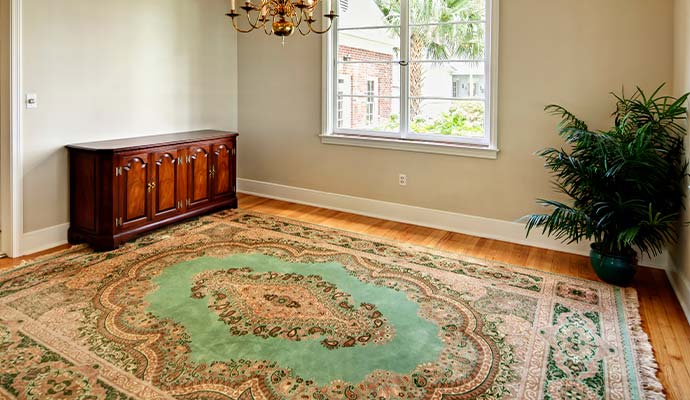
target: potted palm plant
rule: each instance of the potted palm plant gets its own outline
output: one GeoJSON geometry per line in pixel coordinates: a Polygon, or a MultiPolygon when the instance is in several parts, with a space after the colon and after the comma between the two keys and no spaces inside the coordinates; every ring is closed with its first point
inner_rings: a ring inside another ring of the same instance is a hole
{"type": "Polygon", "coordinates": [[[585,123],[563,107],[556,105],[548,105],[545,110],[560,117],[559,133],[569,145],[568,149],[545,148],[536,154],[545,159],[545,167],[552,173],[557,191],[571,199],[567,201],[538,199],[538,203],[549,208],[551,212],[547,214],[534,214],[526,217],[527,234],[539,227],[543,233],[569,243],[585,240],[592,242],[590,256],[593,268],[601,279],[612,284],[625,285],[631,281],[635,273],[637,262],[636,250],[649,256],[659,255],[667,244],[678,241],[677,227],[684,205],[683,181],[687,173],[683,142],[686,131],[684,122],[687,118],[686,102],[688,94],[677,98],[660,95],[663,85],[648,97],[639,87],[631,97],[613,95],[617,102],[613,127],[605,131],[592,131],[585,123]]]}

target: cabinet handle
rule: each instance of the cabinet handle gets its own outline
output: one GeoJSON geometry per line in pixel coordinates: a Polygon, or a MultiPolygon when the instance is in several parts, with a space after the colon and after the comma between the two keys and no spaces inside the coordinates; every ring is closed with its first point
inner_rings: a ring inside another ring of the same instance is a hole
{"type": "Polygon", "coordinates": [[[147,184],[147,190],[149,193],[156,187],[156,183],[155,182],[151,182],[147,184]]]}
{"type": "Polygon", "coordinates": [[[216,171],[215,172],[215,167],[211,167],[211,170],[209,171],[209,175],[212,179],[215,175],[216,171]]]}

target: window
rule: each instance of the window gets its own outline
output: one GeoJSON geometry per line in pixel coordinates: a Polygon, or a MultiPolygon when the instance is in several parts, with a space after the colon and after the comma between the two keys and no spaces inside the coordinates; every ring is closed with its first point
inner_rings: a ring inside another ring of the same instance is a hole
{"type": "Polygon", "coordinates": [[[483,73],[476,75],[469,74],[459,75],[453,75],[453,97],[474,98],[483,98],[485,95],[485,82],[483,73]]]}
{"type": "Polygon", "coordinates": [[[415,142],[469,145],[481,148],[495,149],[495,136],[493,132],[495,109],[491,89],[491,78],[495,72],[490,48],[496,47],[492,40],[491,27],[495,24],[492,17],[496,0],[470,0],[464,1],[438,0],[341,0],[338,20],[327,41],[327,92],[329,97],[325,125],[326,135],[387,139],[415,142]]]}
{"type": "Polygon", "coordinates": [[[349,7],[349,1],[347,0],[339,0],[340,12],[347,12],[349,7]]]}
{"type": "Polygon", "coordinates": [[[344,100],[342,95],[344,94],[342,90],[338,90],[337,111],[337,124],[336,126],[341,129],[344,125],[344,108],[343,110],[344,105],[343,102],[344,100]]]}
{"type": "Polygon", "coordinates": [[[366,95],[366,122],[367,126],[371,126],[378,122],[378,111],[376,105],[376,97],[378,93],[377,82],[377,78],[371,78],[367,80],[366,95]]]}
{"type": "Polygon", "coordinates": [[[351,94],[351,77],[348,75],[340,75],[338,78],[337,97],[336,116],[336,128],[350,128],[352,115],[351,109],[351,97],[348,96],[351,94]]]}

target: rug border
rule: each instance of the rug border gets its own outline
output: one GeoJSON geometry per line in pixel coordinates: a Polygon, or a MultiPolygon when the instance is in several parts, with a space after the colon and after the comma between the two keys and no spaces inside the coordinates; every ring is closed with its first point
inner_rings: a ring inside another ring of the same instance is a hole
{"type": "MultiPolygon", "coordinates": [[[[447,250],[444,250],[422,245],[405,242],[370,234],[366,234],[342,228],[338,228],[304,221],[289,217],[241,209],[233,210],[233,212],[257,215],[261,215],[288,220],[299,224],[306,225],[317,228],[324,228],[336,231],[346,232],[352,236],[370,240],[373,238],[380,242],[401,247],[406,247],[415,250],[421,250],[430,253],[451,258],[459,258],[471,262],[487,262],[495,265],[512,268],[523,271],[529,271],[533,273],[551,276],[564,276],[571,279],[597,285],[601,287],[619,287],[601,281],[592,280],[580,277],[572,276],[525,266],[472,256],[447,250]]],[[[631,287],[620,287],[622,289],[631,290],[637,292],[635,288],[631,287]]],[[[564,253],[556,250],[548,250],[556,252],[564,253]]],[[[418,225],[406,224],[416,226],[418,225]]]]}
{"type": "Polygon", "coordinates": [[[628,330],[630,334],[630,340],[635,360],[636,372],[639,377],[639,385],[642,391],[642,398],[649,400],[662,400],[666,399],[665,390],[658,376],[659,368],[649,336],[644,330],[642,326],[642,319],[640,311],[639,297],[636,292],[630,290],[630,288],[621,288],[622,297],[628,330]]]}

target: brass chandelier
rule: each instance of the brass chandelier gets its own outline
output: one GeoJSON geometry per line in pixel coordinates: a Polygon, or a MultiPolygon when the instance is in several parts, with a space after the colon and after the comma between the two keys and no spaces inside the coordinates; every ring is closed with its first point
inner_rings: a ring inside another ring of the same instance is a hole
{"type": "Polygon", "coordinates": [[[314,10],[322,0],[259,0],[259,4],[255,4],[250,0],[246,0],[244,5],[239,8],[244,10],[249,27],[243,30],[237,20],[240,15],[235,9],[235,0],[231,0],[231,11],[225,15],[231,17],[234,28],[241,33],[246,33],[262,29],[268,35],[274,35],[284,38],[290,36],[296,31],[305,36],[311,33],[322,34],[329,31],[337,15],[331,7],[331,0],[324,0],[323,9],[331,11],[323,16],[328,19],[328,26],[320,31],[314,24],[318,21],[314,17],[314,10]]]}

